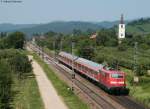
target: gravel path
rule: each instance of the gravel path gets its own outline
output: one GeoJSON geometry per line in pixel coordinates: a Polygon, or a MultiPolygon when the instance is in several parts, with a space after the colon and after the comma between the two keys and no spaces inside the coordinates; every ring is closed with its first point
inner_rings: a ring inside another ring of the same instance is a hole
{"type": "Polygon", "coordinates": [[[34,61],[32,61],[33,71],[36,77],[37,82],[39,87],[40,93],[42,97],[45,107],[45,109],[68,109],[67,107],[62,100],[58,95],[52,84],[47,77],[40,65],[34,60],[32,58],[32,56],[29,56],[29,59],[31,59],[34,61]]]}

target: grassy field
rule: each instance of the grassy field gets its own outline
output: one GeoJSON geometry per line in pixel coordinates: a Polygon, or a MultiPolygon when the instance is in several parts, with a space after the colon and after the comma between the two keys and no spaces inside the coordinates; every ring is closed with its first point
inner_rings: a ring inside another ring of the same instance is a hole
{"type": "Polygon", "coordinates": [[[46,73],[49,79],[53,84],[55,88],[57,91],[58,95],[60,95],[63,99],[66,104],[69,108],[70,109],[89,109],[88,105],[84,103],[73,93],[69,90],[67,89],[68,87],[64,81],[60,80],[58,76],[49,68],[47,64],[40,59],[39,56],[36,55],[36,54],[32,54],[34,55],[34,59],[38,61],[38,62],[44,70],[46,73]]]}
{"type": "Polygon", "coordinates": [[[15,109],[44,109],[44,107],[42,99],[41,99],[37,83],[36,82],[34,75],[31,73],[30,75],[26,76],[26,78],[22,80],[18,80],[15,76],[14,79],[13,90],[15,97],[14,95],[14,100],[12,104],[12,107],[15,109]]]}
{"type": "Polygon", "coordinates": [[[136,85],[132,85],[131,82],[133,76],[133,72],[130,70],[123,68],[121,70],[127,73],[127,86],[130,90],[130,96],[131,96],[136,99],[136,100],[141,102],[147,106],[150,107],[150,77],[146,76],[144,76],[140,77],[140,83],[136,85]]]}

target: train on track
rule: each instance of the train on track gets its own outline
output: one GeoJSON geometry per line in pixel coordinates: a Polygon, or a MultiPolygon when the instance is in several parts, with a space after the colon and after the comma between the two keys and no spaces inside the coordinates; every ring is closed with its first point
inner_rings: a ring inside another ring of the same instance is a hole
{"type": "Polygon", "coordinates": [[[58,61],[63,64],[71,68],[72,68],[73,65],[73,69],[83,75],[84,75],[92,80],[93,80],[101,86],[102,86],[102,88],[112,93],[113,92],[123,92],[123,93],[127,91],[125,77],[125,73],[121,71],[112,69],[107,66],[100,64],[94,62],[83,58],[81,58],[65,52],[60,52],[58,55],[58,61]]]}

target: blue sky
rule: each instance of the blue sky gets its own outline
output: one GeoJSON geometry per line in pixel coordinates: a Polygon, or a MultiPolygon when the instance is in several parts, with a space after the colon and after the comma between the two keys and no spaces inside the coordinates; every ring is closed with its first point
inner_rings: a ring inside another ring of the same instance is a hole
{"type": "Polygon", "coordinates": [[[15,23],[20,24],[41,23],[45,23],[55,21],[97,21],[112,21],[120,19],[121,12],[122,13],[123,13],[125,17],[125,19],[134,19],[144,17],[150,17],[150,8],[149,3],[150,5],[150,0],[22,0],[22,3],[8,3],[0,2],[0,23],[15,23]]]}

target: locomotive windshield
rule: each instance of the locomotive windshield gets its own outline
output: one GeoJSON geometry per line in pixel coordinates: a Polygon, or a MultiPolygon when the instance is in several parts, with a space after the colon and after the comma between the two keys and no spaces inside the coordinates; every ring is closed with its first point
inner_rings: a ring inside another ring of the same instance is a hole
{"type": "Polygon", "coordinates": [[[111,74],[111,77],[114,78],[123,78],[123,75],[121,74],[111,74]]]}

